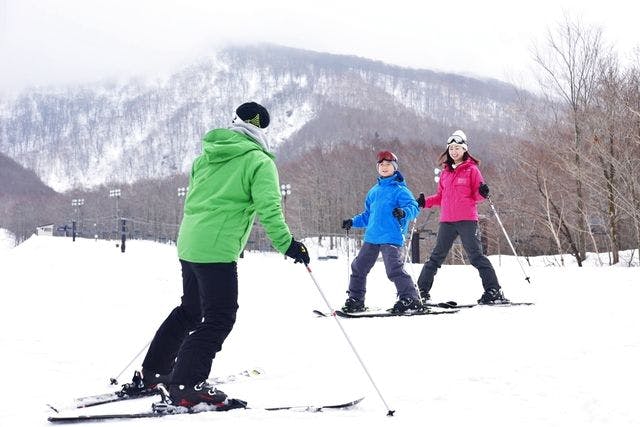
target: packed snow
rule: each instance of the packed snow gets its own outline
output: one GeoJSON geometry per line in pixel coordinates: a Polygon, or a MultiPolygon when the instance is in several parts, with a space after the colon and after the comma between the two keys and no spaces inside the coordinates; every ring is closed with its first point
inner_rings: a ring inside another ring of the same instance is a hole
{"type": "MultiPolygon", "coordinates": [[[[252,408],[296,404],[331,404],[366,397],[359,405],[349,410],[326,410],[320,413],[298,412],[268,412],[259,409],[171,416],[165,418],[103,422],[141,426],[190,424],[258,426],[394,425],[475,426],[631,426],[640,423],[637,386],[640,382],[640,344],[637,309],[640,286],[637,266],[584,266],[549,267],[549,259],[535,259],[522,265],[533,283],[529,284],[514,257],[491,257],[507,297],[515,301],[531,301],[536,305],[512,307],[475,307],[447,315],[340,320],[390,409],[396,410],[395,417],[386,417],[387,409],[364,372],[333,317],[317,318],[312,309],[328,310],[311,278],[315,279],[335,309],[345,302],[350,254],[327,260],[311,259],[312,275],[302,266],[276,253],[248,253],[239,261],[240,305],[236,325],[214,362],[212,376],[228,375],[255,366],[265,370],[262,376],[219,386],[230,396],[247,400],[252,408]]],[[[76,397],[113,390],[108,381],[124,370],[118,381],[126,382],[140,365],[142,355],[126,370],[126,365],[148,343],[161,321],[179,301],[181,286],[179,263],[173,246],[143,241],[129,241],[123,254],[113,241],[34,236],[13,249],[0,251],[0,278],[3,306],[0,312],[0,359],[2,367],[0,426],[44,426],[52,413],[47,403],[63,409],[76,397]]],[[[476,270],[468,265],[442,266],[432,291],[433,300],[472,303],[483,291],[476,270]]],[[[367,305],[390,308],[396,295],[380,261],[369,275],[367,305]]],[[[78,410],[79,414],[147,409],[156,397],[78,410]]],[[[406,269],[417,279],[421,266],[410,264],[406,269]]]]}
{"type": "Polygon", "coordinates": [[[15,240],[13,235],[8,231],[4,229],[0,228],[0,257],[4,253],[9,250],[15,246],[15,240]]]}

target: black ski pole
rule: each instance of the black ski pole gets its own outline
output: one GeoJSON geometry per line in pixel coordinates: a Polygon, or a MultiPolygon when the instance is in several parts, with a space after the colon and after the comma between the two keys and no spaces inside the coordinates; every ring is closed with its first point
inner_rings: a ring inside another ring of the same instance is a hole
{"type": "Polygon", "coordinates": [[[351,271],[350,254],[350,246],[349,229],[346,229],[345,234],[346,232],[346,239],[347,259],[347,271],[348,269],[347,278],[347,282],[349,282],[350,278],[351,271]]]}
{"type": "Polygon", "coordinates": [[[110,384],[113,385],[117,385],[119,377],[123,374],[140,355],[150,346],[151,342],[150,340],[131,360],[116,377],[114,377],[110,378],[110,384]]]}
{"type": "Polygon", "coordinates": [[[360,364],[374,388],[387,410],[387,416],[393,416],[396,411],[390,409],[376,384],[356,349],[342,325],[342,324],[336,314],[314,276],[309,266],[305,264],[305,266],[309,274],[317,289],[340,329],[360,364]]]}
{"type": "Polygon", "coordinates": [[[526,272],[520,261],[515,249],[500,218],[494,205],[490,197],[487,197],[494,214],[502,230],[517,261],[522,271],[525,276],[525,280],[531,284],[529,275],[526,272]]]}

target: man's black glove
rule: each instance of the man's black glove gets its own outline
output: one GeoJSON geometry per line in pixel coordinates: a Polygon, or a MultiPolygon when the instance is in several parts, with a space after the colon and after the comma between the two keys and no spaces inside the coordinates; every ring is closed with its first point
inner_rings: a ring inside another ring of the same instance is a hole
{"type": "Polygon", "coordinates": [[[349,230],[352,228],[353,224],[353,223],[352,219],[347,219],[342,221],[342,229],[349,230]]]}
{"type": "Polygon", "coordinates": [[[417,205],[418,203],[419,208],[424,208],[426,204],[424,193],[420,193],[418,198],[416,199],[417,205]]]}
{"type": "Polygon", "coordinates": [[[485,183],[481,183],[479,187],[479,192],[482,197],[487,198],[488,198],[490,190],[489,191],[489,186],[485,183]]]}
{"type": "Polygon", "coordinates": [[[310,259],[307,248],[305,246],[302,242],[296,241],[292,238],[291,244],[285,253],[285,255],[290,257],[294,259],[296,263],[303,263],[306,265],[310,263],[310,259]]]}
{"type": "Polygon", "coordinates": [[[400,219],[404,218],[406,215],[405,211],[401,208],[394,208],[392,213],[395,218],[400,219]]]}

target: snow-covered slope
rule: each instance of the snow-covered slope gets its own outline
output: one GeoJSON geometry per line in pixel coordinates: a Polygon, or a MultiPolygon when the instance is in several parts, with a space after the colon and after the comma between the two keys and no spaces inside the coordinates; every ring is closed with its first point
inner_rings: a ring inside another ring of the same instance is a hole
{"type": "MultiPolygon", "coordinates": [[[[214,363],[212,375],[222,375],[255,365],[264,368],[265,376],[220,388],[256,406],[296,403],[329,403],[367,396],[355,410],[318,413],[268,413],[261,411],[237,411],[134,421],[136,426],[183,425],[302,426],[350,425],[523,426],[632,426],[640,420],[636,389],[640,379],[640,337],[637,331],[638,269],[617,267],[527,267],[533,283],[528,285],[512,257],[492,258],[507,296],[514,300],[535,302],[534,307],[479,307],[448,315],[375,319],[350,319],[341,321],[390,407],[397,411],[393,420],[385,416],[386,411],[332,318],[314,318],[311,309],[326,309],[306,269],[276,254],[247,253],[239,262],[240,298],[237,324],[214,363]]],[[[46,425],[47,403],[63,404],[73,397],[108,390],[108,378],[116,376],[147,342],[180,297],[180,274],[174,246],[131,240],[124,255],[112,242],[39,236],[31,238],[14,249],[0,253],[0,290],[4,307],[0,311],[0,361],[3,367],[1,426],[46,425]]],[[[433,299],[473,302],[482,290],[475,270],[470,266],[444,266],[439,273],[432,293],[433,299]]],[[[313,274],[335,308],[344,301],[347,282],[347,256],[333,260],[312,262],[313,274]]],[[[377,263],[370,276],[367,303],[372,306],[392,306],[395,290],[385,277],[383,265],[377,263]]],[[[150,402],[127,402],[126,409],[146,407],[150,402]]],[[[140,359],[120,379],[123,383],[140,364],[140,359]]],[[[417,278],[420,265],[409,265],[407,270],[417,278]]]]}

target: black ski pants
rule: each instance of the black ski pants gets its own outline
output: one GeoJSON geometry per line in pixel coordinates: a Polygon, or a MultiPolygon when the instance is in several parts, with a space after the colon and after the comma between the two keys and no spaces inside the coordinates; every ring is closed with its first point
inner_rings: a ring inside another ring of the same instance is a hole
{"type": "Polygon", "coordinates": [[[428,261],[424,264],[417,282],[420,292],[423,297],[430,292],[437,271],[441,266],[450,250],[456,238],[460,236],[462,244],[468,256],[470,262],[478,271],[481,278],[483,287],[485,291],[491,288],[501,289],[497,277],[491,263],[487,257],[483,255],[480,241],[478,237],[477,228],[477,221],[459,221],[455,222],[440,222],[436,243],[428,261]]]}
{"type": "Polygon", "coordinates": [[[196,263],[180,260],[182,268],[183,290],[182,302],[168,316],[156,332],[142,366],[145,371],[171,375],[171,383],[192,386],[209,377],[213,359],[232,329],[236,319],[238,292],[237,263],[196,263]]]}

